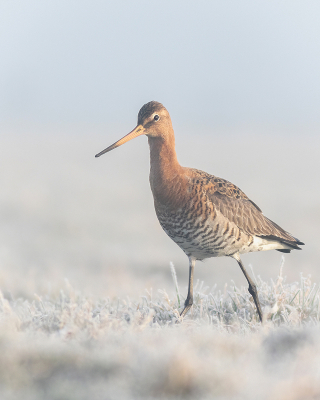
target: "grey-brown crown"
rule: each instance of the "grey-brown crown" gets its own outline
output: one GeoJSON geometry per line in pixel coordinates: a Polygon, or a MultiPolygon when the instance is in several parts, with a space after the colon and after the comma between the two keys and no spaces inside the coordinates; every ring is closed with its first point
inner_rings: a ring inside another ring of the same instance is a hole
{"type": "Polygon", "coordinates": [[[159,111],[166,108],[160,103],[155,101],[151,101],[143,105],[138,114],[138,124],[141,124],[143,120],[154,113],[154,112],[159,111]]]}

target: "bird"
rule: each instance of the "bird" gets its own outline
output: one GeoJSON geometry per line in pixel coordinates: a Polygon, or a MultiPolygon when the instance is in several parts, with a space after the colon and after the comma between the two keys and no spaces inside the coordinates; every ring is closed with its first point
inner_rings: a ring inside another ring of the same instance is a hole
{"type": "Polygon", "coordinates": [[[299,246],[305,244],[265,216],[260,208],[238,187],[226,180],[196,169],[181,166],[178,161],[175,148],[175,138],[171,118],[166,108],[160,102],[152,101],[142,106],[138,114],[137,126],[128,134],[96,155],[98,157],[141,135],[147,135],[150,151],[150,172],[149,179],[154,201],[155,212],[161,226],[168,236],[182,249],[189,259],[189,278],[187,295],[183,309],[180,314],[180,320],[184,317],[193,305],[193,288],[194,270],[196,261],[214,257],[226,256],[235,259],[238,263],[248,283],[248,291],[252,295],[261,324],[263,320],[263,315],[258,296],[257,286],[247,272],[240,258],[241,254],[258,251],[275,250],[285,253],[290,253],[293,249],[302,250],[299,246]]]}

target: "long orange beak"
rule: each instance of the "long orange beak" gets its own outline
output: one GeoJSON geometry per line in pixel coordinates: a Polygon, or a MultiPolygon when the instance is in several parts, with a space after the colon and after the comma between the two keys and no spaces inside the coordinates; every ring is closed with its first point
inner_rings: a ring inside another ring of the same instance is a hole
{"type": "Polygon", "coordinates": [[[139,125],[135,128],[128,134],[116,142],[99,153],[95,155],[95,157],[99,157],[104,154],[110,151],[135,138],[145,133],[145,130],[143,126],[141,125],[139,125]]]}

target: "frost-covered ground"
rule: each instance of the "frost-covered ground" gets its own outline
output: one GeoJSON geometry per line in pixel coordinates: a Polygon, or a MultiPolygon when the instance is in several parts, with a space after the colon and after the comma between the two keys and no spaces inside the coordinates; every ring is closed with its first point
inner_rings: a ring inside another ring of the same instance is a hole
{"type": "Polygon", "coordinates": [[[177,285],[177,296],[171,297],[164,291],[142,293],[139,298],[98,299],[78,293],[67,283],[57,296],[34,296],[33,300],[0,298],[0,387],[1,399],[93,399],[242,399],[303,400],[320,398],[320,305],[319,286],[311,282],[310,278],[301,277],[298,283],[286,283],[281,274],[276,281],[267,283],[256,277],[259,294],[265,317],[263,326],[258,322],[253,303],[246,289],[231,286],[223,291],[213,290],[198,282],[195,289],[195,304],[184,320],[177,323],[179,306],[184,302],[177,285]]]}
{"type": "Polygon", "coordinates": [[[145,138],[140,138],[97,160],[93,155],[129,131],[131,127],[24,127],[1,127],[0,170],[0,290],[2,294],[0,328],[0,400],[85,399],[259,399],[300,400],[320,398],[319,254],[320,192],[318,181],[320,136],[303,128],[284,132],[267,130],[204,132],[204,136],[183,135],[177,126],[177,153],[181,164],[198,168],[227,179],[236,184],[262,208],[266,215],[306,243],[305,250],[286,255],[283,274],[288,278],[277,277],[282,255],[276,251],[244,255],[243,261],[249,272],[252,264],[266,318],[263,327],[259,323],[242,274],[236,262],[226,258],[209,260],[196,265],[195,280],[200,280],[196,288],[195,305],[181,324],[175,323],[186,294],[188,263],[186,256],[162,231],[155,216],[148,180],[149,156],[145,138]],[[168,264],[172,259],[175,266],[179,284],[179,297],[168,264]]]}

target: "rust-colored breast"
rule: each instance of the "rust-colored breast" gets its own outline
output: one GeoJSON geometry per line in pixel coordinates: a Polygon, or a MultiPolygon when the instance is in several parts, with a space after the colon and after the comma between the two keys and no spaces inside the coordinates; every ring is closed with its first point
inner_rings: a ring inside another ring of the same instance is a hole
{"type": "Polygon", "coordinates": [[[234,224],[227,225],[224,217],[216,209],[215,204],[209,199],[209,193],[215,191],[215,184],[210,179],[210,175],[191,169],[183,168],[182,173],[177,180],[182,180],[174,185],[165,200],[160,196],[155,196],[155,207],[158,219],[165,232],[177,243],[188,256],[192,255],[199,259],[235,253],[234,245],[236,242],[239,248],[241,247],[240,238],[240,232],[234,224]]]}

